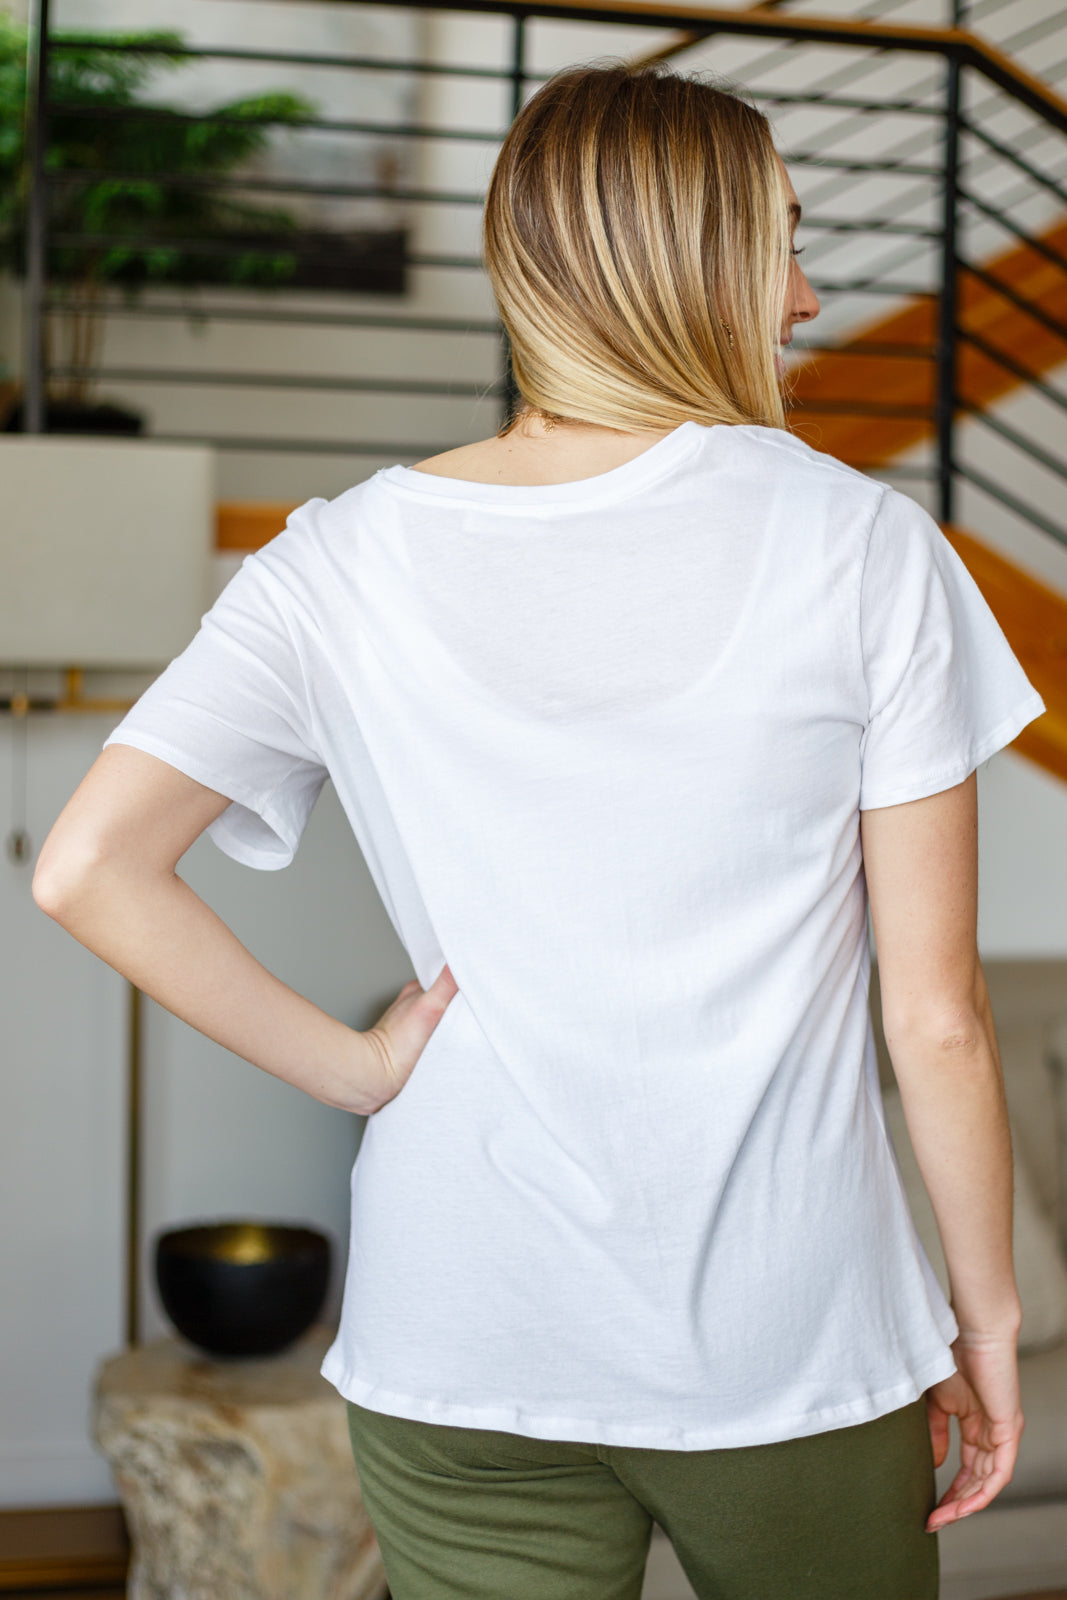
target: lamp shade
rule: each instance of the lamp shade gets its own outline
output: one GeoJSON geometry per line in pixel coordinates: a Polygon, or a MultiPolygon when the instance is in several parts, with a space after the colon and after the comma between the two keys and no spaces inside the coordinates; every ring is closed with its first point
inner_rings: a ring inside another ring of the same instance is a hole
{"type": "Polygon", "coordinates": [[[211,559],[214,543],[214,452],[208,447],[162,444],[137,439],[117,440],[47,436],[0,436],[0,665],[67,666],[110,668],[163,666],[188,644],[210,602],[211,559]]]}

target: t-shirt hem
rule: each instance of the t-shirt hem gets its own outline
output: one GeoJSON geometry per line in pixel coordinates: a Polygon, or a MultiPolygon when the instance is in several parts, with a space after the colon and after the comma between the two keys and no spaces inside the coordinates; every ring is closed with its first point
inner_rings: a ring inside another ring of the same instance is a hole
{"type": "Polygon", "coordinates": [[[763,1422],[690,1428],[650,1425],[619,1424],[599,1419],[537,1414],[514,1406],[475,1407],[389,1390],[360,1377],[327,1355],[320,1372],[345,1399],[371,1410],[416,1421],[448,1426],[507,1432],[538,1439],[639,1448],[690,1450],[736,1448],[780,1442],[871,1421],[914,1402],[931,1386],[957,1371],[951,1351],[944,1350],[902,1381],[862,1398],[790,1417],[776,1417],[763,1422]]]}
{"type": "Polygon", "coordinates": [[[1039,693],[1035,691],[1021,702],[965,756],[930,772],[915,775],[886,789],[879,789],[876,784],[872,793],[861,786],[858,809],[865,810],[889,806],[938,793],[959,783],[987,759],[1008,744],[1033,720],[1048,709],[1039,693]]]}

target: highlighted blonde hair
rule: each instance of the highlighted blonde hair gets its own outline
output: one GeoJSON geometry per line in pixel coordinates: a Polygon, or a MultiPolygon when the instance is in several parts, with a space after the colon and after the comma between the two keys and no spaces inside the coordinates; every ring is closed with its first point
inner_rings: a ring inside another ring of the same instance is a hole
{"type": "Polygon", "coordinates": [[[685,421],[787,427],[774,355],[780,339],[789,280],[791,240],[788,194],[766,117],[734,92],[655,64],[635,70],[613,63],[564,69],[547,81],[521,110],[503,142],[490,182],[484,217],[484,261],[510,343],[514,380],[526,406],[556,421],[575,420],[634,432],[676,426],[685,421]]]}

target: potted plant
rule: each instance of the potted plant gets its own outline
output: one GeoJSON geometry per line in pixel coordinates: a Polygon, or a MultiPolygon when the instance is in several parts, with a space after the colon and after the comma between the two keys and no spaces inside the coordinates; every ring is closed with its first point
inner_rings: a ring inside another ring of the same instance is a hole
{"type": "MultiPolygon", "coordinates": [[[[49,310],[45,319],[46,365],[53,373],[46,399],[47,432],[137,433],[144,421],[134,413],[93,400],[100,296],[113,283],[132,295],[148,284],[208,282],[265,286],[293,280],[299,255],[287,245],[300,226],[290,211],[247,203],[213,187],[212,183],[266,148],[272,125],[298,122],[315,114],[306,98],[282,91],[231,101],[193,119],[175,108],[139,102],[138,95],[152,75],[184,65],[181,36],[171,32],[141,32],[101,38],[66,33],[52,38],[63,47],[50,52],[46,156],[48,183],[48,279],[64,286],[63,306],[49,310]]],[[[0,266],[21,273],[27,199],[24,135],[27,59],[27,30],[0,14],[0,266]]],[[[22,429],[19,405],[6,418],[7,432],[22,429]]]]}

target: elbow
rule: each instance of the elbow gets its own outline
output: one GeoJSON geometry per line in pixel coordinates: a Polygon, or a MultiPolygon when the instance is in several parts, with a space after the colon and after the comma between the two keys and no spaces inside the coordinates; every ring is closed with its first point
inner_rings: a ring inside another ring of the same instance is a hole
{"type": "Polygon", "coordinates": [[[46,840],[37,861],[31,885],[31,892],[35,903],[45,914],[61,924],[82,893],[91,873],[98,862],[94,854],[88,857],[83,853],[65,849],[49,848],[50,840],[46,840]]]}
{"type": "Polygon", "coordinates": [[[983,1047],[988,1037],[984,1019],[977,1007],[962,1004],[917,1017],[912,1016],[905,1020],[882,1017],[886,1043],[892,1057],[895,1052],[918,1053],[946,1062],[970,1058],[983,1047]]]}
{"type": "Polygon", "coordinates": [[[64,907],[69,904],[71,889],[69,879],[61,872],[50,867],[43,871],[39,864],[31,883],[31,893],[38,908],[55,921],[62,922],[64,907]]]}

